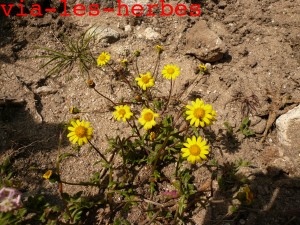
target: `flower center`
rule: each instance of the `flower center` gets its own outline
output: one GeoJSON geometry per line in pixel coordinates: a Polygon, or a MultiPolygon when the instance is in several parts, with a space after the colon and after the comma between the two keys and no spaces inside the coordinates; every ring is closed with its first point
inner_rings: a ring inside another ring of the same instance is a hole
{"type": "Polygon", "coordinates": [[[154,113],[149,112],[145,113],[144,118],[147,122],[151,121],[153,118],[153,114],[154,113]]]}
{"type": "Polygon", "coordinates": [[[144,83],[146,84],[149,83],[150,79],[148,76],[144,76],[141,78],[143,82],[144,83]]]}
{"type": "Polygon", "coordinates": [[[127,112],[123,109],[121,109],[117,112],[119,113],[121,117],[125,117],[124,116],[126,113],[127,112]]]}
{"type": "Polygon", "coordinates": [[[78,138],[84,138],[82,137],[86,136],[87,132],[87,128],[86,128],[82,126],[79,126],[75,128],[75,132],[76,136],[80,137],[78,138]]]}
{"type": "Polygon", "coordinates": [[[199,119],[204,117],[205,113],[205,111],[201,108],[196,108],[194,111],[194,116],[199,119]]]}
{"type": "Polygon", "coordinates": [[[173,74],[175,72],[174,68],[168,68],[167,71],[168,74],[173,74]]]}
{"type": "Polygon", "coordinates": [[[103,54],[99,56],[99,58],[101,61],[105,61],[106,60],[106,56],[103,54]]]}
{"type": "Polygon", "coordinates": [[[191,146],[189,150],[190,150],[190,154],[194,156],[198,156],[199,155],[201,150],[198,145],[195,144],[191,146]]]}

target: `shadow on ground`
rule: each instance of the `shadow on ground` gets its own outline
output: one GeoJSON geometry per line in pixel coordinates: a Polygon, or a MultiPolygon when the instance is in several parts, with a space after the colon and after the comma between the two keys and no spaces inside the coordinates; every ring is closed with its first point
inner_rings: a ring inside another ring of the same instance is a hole
{"type": "MultiPolygon", "coordinates": [[[[10,158],[11,167],[17,178],[22,178],[22,187],[25,183],[24,189],[39,187],[42,181],[42,175],[45,171],[47,169],[56,165],[50,157],[52,151],[56,151],[58,147],[59,134],[63,130],[63,126],[59,124],[37,123],[26,108],[26,103],[21,101],[17,102],[0,99],[0,159],[0,165],[7,159],[10,158]]],[[[64,146],[68,144],[66,139],[62,144],[64,146]]]]}
{"type": "Polygon", "coordinates": [[[230,209],[232,205],[232,197],[237,190],[233,186],[228,189],[215,191],[212,201],[208,208],[206,216],[203,225],[241,225],[239,224],[248,225],[300,225],[300,178],[291,178],[283,171],[280,168],[272,167],[267,168],[267,174],[260,173],[252,174],[255,178],[248,183],[249,186],[254,196],[252,204],[248,205],[244,205],[236,210],[233,214],[230,209]]]}

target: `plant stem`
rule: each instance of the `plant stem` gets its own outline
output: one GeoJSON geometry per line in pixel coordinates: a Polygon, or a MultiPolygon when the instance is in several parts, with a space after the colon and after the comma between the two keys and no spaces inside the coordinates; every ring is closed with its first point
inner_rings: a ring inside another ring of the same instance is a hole
{"type": "Polygon", "coordinates": [[[156,70],[157,70],[159,63],[160,59],[160,55],[159,53],[155,64],[155,65],[153,73],[153,75],[156,81],[157,75],[156,70]]]}
{"type": "Polygon", "coordinates": [[[108,165],[109,163],[105,157],[99,150],[98,148],[93,145],[90,141],[89,139],[88,141],[89,143],[93,148],[100,156],[108,165]]]}
{"type": "Polygon", "coordinates": [[[138,129],[134,121],[133,124],[135,125],[130,124],[130,123],[127,119],[127,122],[131,128],[135,130],[137,135],[138,135],[141,140],[142,138],[138,129]]]}
{"type": "Polygon", "coordinates": [[[107,97],[102,94],[95,88],[93,88],[95,91],[97,93],[102,97],[109,101],[115,106],[117,105],[117,104],[107,97]]]}
{"type": "Polygon", "coordinates": [[[181,157],[179,152],[178,154],[178,158],[175,171],[175,178],[179,177],[178,176],[179,165],[181,164],[181,157]]]}
{"type": "Polygon", "coordinates": [[[58,183],[58,189],[60,197],[62,200],[64,206],[69,217],[71,221],[72,224],[73,222],[73,218],[69,210],[68,205],[66,201],[63,197],[63,187],[62,183],[63,183],[60,178],[60,159],[59,161],[60,152],[62,141],[62,136],[66,130],[66,127],[61,133],[60,131],[58,146],[58,154],[56,162],[56,171],[58,175],[59,178],[58,183]]]}
{"type": "Polygon", "coordinates": [[[137,75],[139,75],[138,62],[138,57],[136,57],[135,64],[137,75]]]}
{"type": "Polygon", "coordinates": [[[169,105],[172,92],[173,86],[173,81],[171,78],[170,82],[171,80],[170,86],[169,95],[167,101],[167,103],[162,114],[166,111],[169,105]]]}
{"type": "Polygon", "coordinates": [[[152,173],[155,171],[158,160],[161,155],[161,152],[165,149],[170,136],[171,136],[171,131],[168,131],[168,132],[165,139],[164,144],[163,142],[162,146],[158,151],[155,157],[152,169],[152,173]]]}
{"type": "Polygon", "coordinates": [[[83,182],[75,183],[64,181],[61,180],[60,182],[64,184],[70,185],[85,186],[98,186],[100,185],[96,184],[89,182],[83,182]]]}

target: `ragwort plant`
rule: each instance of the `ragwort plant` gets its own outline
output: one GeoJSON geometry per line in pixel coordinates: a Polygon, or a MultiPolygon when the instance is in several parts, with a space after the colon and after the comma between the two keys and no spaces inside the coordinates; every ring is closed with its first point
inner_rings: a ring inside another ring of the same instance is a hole
{"type": "MultiPolygon", "coordinates": [[[[191,174],[195,167],[189,170],[183,168],[186,160],[193,165],[197,163],[201,164],[208,159],[210,148],[207,140],[198,134],[216,120],[216,114],[211,105],[198,98],[187,104],[177,104],[178,93],[174,93],[173,86],[181,72],[180,66],[173,64],[166,64],[159,73],[161,55],[164,49],[160,46],[155,46],[157,53],[157,59],[155,63],[153,72],[143,71],[138,65],[138,59],[141,55],[140,51],[135,51],[130,59],[123,59],[120,63],[122,67],[111,62],[111,55],[107,52],[102,52],[96,60],[98,67],[106,67],[111,70],[112,76],[117,77],[129,87],[132,92],[132,97],[119,102],[115,102],[97,90],[95,82],[91,79],[86,80],[87,86],[95,91],[101,97],[105,98],[113,110],[112,114],[115,120],[128,125],[131,129],[131,133],[126,137],[117,136],[107,138],[110,146],[106,152],[110,154],[110,159],[98,149],[93,141],[93,130],[90,123],[79,119],[71,120],[67,127],[67,136],[72,144],[80,146],[87,144],[96,151],[102,164],[103,168],[92,183],[84,182],[75,185],[97,185],[100,189],[99,193],[104,193],[103,203],[109,204],[111,209],[121,208],[128,211],[134,204],[147,204],[148,224],[159,219],[162,215],[175,223],[184,219],[184,214],[187,208],[189,200],[196,194],[197,190],[193,183],[191,174]],[[134,168],[141,168],[145,166],[149,167],[151,172],[148,181],[149,189],[141,196],[134,184],[134,168]],[[168,81],[170,86],[168,96],[162,96],[153,88],[160,76],[168,81]],[[114,162],[118,154],[122,157],[122,164],[121,169],[124,175],[121,179],[116,180],[117,167],[114,162]],[[171,163],[175,164],[172,178],[168,178],[160,171],[171,163]],[[161,183],[165,179],[168,183],[172,190],[161,191],[161,183]],[[124,200],[121,204],[113,200],[115,196],[121,196],[124,200]],[[157,200],[159,195],[167,196],[166,200],[161,202],[157,200]]],[[[57,169],[55,181],[61,184],[72,184],[62,180],[57,169]]],[[[45,173],[45,178],[50,180],[52,176],[45,173]]],[[[199,72],[204,71],[205,67],[201,64],[199,72]]],[[[73,108],[72,113],[80,113],[73,108]]],[[[114,218],[116,222],[123,218],[114,218]]],[[[201,76],[195,76],[195,81],[201,76]]],[[[70,219],[75,219],[70,215],[70,219]]],[[[72,156],[70,153],[67,157],[72,156]]]]}
{"type": "MultiPolygon", "coordinates": [[[[203,131],[215,122],[217,115],[211,104],[205,103],[201,98],[196,98],[190,102],[185,102],[182,98],[188,88],[180,93],[174,92],[174,85],[177,78],[181,76],[181,67],[175,64],[160,65],[164,50],[162,46],[156,45],[157,57],[152,72],[139,67],[138,59],[143,56],[141,52],[137,50],[129,57],[118,62],[113,61],[109,52],[103,52],[95,59],[89,48],[89,43],[93,38],[86,31],[75,44],[70,42],[65,53],[47,49],[48,53],[45,57],[51,59],[43,66],[58,63],[48,70],[48,74],[59,73],[66,69],[70,69],[78,59],[81,70],[86,72],[85,80],[87,87],[96,92],[99,96],[107,101],[107,105],[112,109],[112,116],[118,122],[127,124],[131,129],[127,136],[106,137],[109,145],[105,152],[100,151],[93,139],[95,132],[91,123],[80,118],[81,110],[72,105],[70,112],[75,117],[65,124],[59,138],[58,153],[55,169],[47,170],[42,177],[48,181],[56,184],[61,203],[57,205],[51,205],[45,201],[45,196],[38,196],[27,199],[26,203],[31,210],[25,210],[22,215],[30,212],[34,221],[44,224],[78,224],[84,222],[87,217],[87,212],[101,208],[108,209],[109,213],[107,220],[109,224],[129,224],[128,220],[119,216],[131,210],[134,206],[138,205],[144,210],[146,217],[143,224],[150,224],[156,221],[177,224],[183,223],[189,216],[189,210],[198,203],[204,207],[208,204],[203,191],[199,191],[193,182],[193,172],[200,166],[209,167],[207,160],[212,157],[212,146],[205,137],[203,131]],[[72,145],[74,150],[79,151],[83,145],[87,145],[98,154],[99,158],[97,163],[101,165],[101,170],[93,174],[85,181],[76,183],[61,179],[61,164],[67,158],[76,156],[75,152],[61,153],[61,145],[63,137],[67,137],[72,145]],[[128,85],[131,91],[131,97],[115,102],[97,89],[97,85],[87,72],[94,66],[100,69],[104,67],[109,70],[111,76],[128,85]],[[98,194],[92,198],[82,196],[82,191],[72,196],[64,192],[64,185],[89,186],[98,188],[98,194]],[[143,168],[149,168],[149,175],[145,181],[138,184],[135,180],[136,172],[143,168]],[[169,84],[168,94],[164,97],[154,86],[164,78],[169,84]],[[168,166],[173,169],[171,177],[167,177],[162,171],[168,166]],[[121,165],[117,163],[117,157],[121,157],[121,165]],[[40,207],[30,206],[34,203],[40,207]],[[123,212],[116,216],[118,211],[123,212]]],[[[207,70],[206,65],[200,64],[190,85],[195,84],[207,70]]],[[[12,210],[17,210],[19,206],[12,210]]]]}

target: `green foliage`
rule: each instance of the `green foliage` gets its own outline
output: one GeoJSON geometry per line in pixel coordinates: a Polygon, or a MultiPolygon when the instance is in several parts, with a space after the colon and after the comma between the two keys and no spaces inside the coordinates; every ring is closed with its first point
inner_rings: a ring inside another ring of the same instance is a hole
{"type": "Polygon", "coordinates": [[[218,181],[219,186],[222,191],[226,191],[233,188],[234,187],[239,187],[239,186],[248,182],[248,179],[243,175],[239,173],[238,172],[240,167],[245,167],[250,166],[250,162],[245,161],[241,159],[234,162],[230,162],[232,163],[227,162],[222,165],[218,165],[218,171],[219,169],[220,173],[217,179],[218,181]]]}
{"type": "Polygon", "coordinates": [[[249,128],[251,121],[250,122],[249,117],[245,117],[247,118],[244,118],[241,124],[239,129],[243,134],[246,137],[254,136],[255,134],[255,132],[249,129],[249,128]]]}
{"type": "Polygon", "coordinates": [[[76,223],[79,223],[77,222],[81,221],[82,217],[87,210],[90,209],[96,205],[96,203],[83,197],[81,197],[82,193],[82,191],[81,191],[72,196],[68,195],[67,193],[63,193],[63,197],[66,202],[67,202],[68,212],[65,212],[64,215],[64,219],[72,221],[76,223]]]}
{"type": "Polygon", "coordinates": [[[79,67],[81,74],[88,73],[91,68],[96,65],[96,61],[91,52],[90,47],[93,43],[95,35],[95,33],[90,31],[94,28],[92,28],[81,34],[77,39],[72,38],[71,40],[66,40],[63,44],[63,50],[59,51],[47,48],[39,48],[47,53],[36,57],[48,59],[49,60],[40,67],[43,68],[50,66],[51,67],[48,71],[46,75],[49,76],[63,72],[64,70],[71,71],[75,65],[79,67]]]}
{"type": "Polygon", "coordinates": [[[2,188],[4,186],[8,187],[12,186],[12,180],[11,180],[13,175],[13,171],[11,170],[12,166],[11,160],[10,158],[6,158],[0,166],[0,188],[2,188]]]}
{"type": "MultiPolygon", "coordinates": [[[[205,138],[204,134],[212,131],[202,125],[197,127],[189,125],[187,121],[187,107],[183,97],[189,86],[184,88],[184,92],[178,93],[173,89],[176,76],[166,82],[171,85],[167,96],[155,87],[149,86],[145,87],[137,82],[147,70],[138,67],[138,57],[143,57],[143,52],[136,51],[118,64],[114,61],[100,63],[99,67],[107,66],[106,73],[111,77],[115,77],[117,82],[123,82],[130,90],[130,97],[123,97],[117,103],[97,90],[94,81],[88,76],[88,86],[108,102],[111,110],[115,110],[114,117],[127,126],[130,131],[107,138],[108,146],[105,152],[96,146],[101,143],[93,143],[95,139],[89,138],[86,144],[90,146],[89,150],[94,151],[98,154],[99,158],[92,166],[98,165],[101,169],[90,174],[87,182],[81,182],[73,183],[60,179],[61,163],[77,155],[69,153],[59,154],[56,165],[56,172],[59,179],[55,179],[61,199],[62,208],[58,208],[38,198],[33,200],[37,206],[34,218],[38,218],[42,223],[51,222],[65,222],[69,224],[78,224],[83,222],[88,212],[95,208],[110,212],[108,224],[130,224],[125,218],[121,218],[118,213],[129,213],[135,205],[144,206],[147,202],[147,209],[145,213],[153,224],[160,217],[164,218],[166,223],[175,224],[185,220],[185,211],[196,204],[190,204],[194,198],[204,197],[205,193],[198,191],[193,180],[193,172],[206,163],[190,165],[182,155],[182,151],[189,147],[190,155],[189,161],[193,163],[194,155],[205,158],[200,155],[203,145],[199,145],[200,140],[192,145],[185,142],[194,136],[205,138]],[[63,184],[96,187],[99,192],[98,201],[82,196],[82,190],[73,196],[63,192],[63,184]],[[145,117],[138,118],[137,111],[142,114],[144,110],[149,110],[153,113],[148,121],[150,127],[144,124],[145,117]],[[125,105],[134,112],[118,113],[117,108],[125,105]],[[173,192],[166,192],[167,196],[159,196],[165,186],[171,187],[173,192]],[[164,171],[171,170],[167,176],[164,171]],[[125,118],[126,113],[132,115],[125,118]]],[[[96,65],[96,61],[90,49],[94,39],[94,34],[88,30],[77,39],[66,42],[62,51],[44,48],[46,55],[39,56],[48,60],[41,67],[50,67],[47,76],[64,71],[70,72],[74,66],[79,66],[81,74],[89,74],[90,69],[96,65]]],[[[211,161],[212,175],[213,179],[217,178],[221,189],[227,190],[248,181],[238,174],[239,167],[249,165],[243,161],[221,165],[209,156],[211,161]]],[[[148,81],[155,78],[155,82],[160,82],[158,70],[163,49],[160,45],[155,47],[158,52],[157,59],[153,66],[154,70],[148,81]]],[[[240,130],[246,136],[251,136],[249,119],[243,121],[240,130]]],[[[192,115],[200,121],[207,112],[199,107],[195,117],[196,108],[192,115]]],[[[228,135],[234,138],[234,131],[230,123],[224,122],[228,135]]],[[[212,119],[208,118],[206,124],[210,125],[215,119],[215,111],[212,110],[212,119]]],[[[72,113],[78,116],[85,111],[73,109],[72,113]]],[[[196,76],[189,85],[195,84],[202,76],[196,76]]],[[[82,147],[77,145],[73,147],[79,153],[82,147]]],[[[215,140],[211,138],[206,142],[211,142],[215,140]]],[[[201,66],[203,74],[206,69],[201,66]]],[[[214,147],[214,142],[208,144],[214,147]]],[[[69,125],[65,125],[65,131],[69,125]]]]}
{"type": "Polygon", "coordinates": [[[227,134],[231,136],[233,136],[234,133],[233,128],[230,124],[229,122],[224,122],[224,125],[227,130],[227,134]]]}
{"type": "Polygon", "coordinates": [[[24,217],[26,213],[26,209],[22,208],[21,209],[15,210],[11,212],[0,212],[0,224],[3,225],[12,225],[12,224],[16,225],[20,224],[24,221],[24,217]]]}

